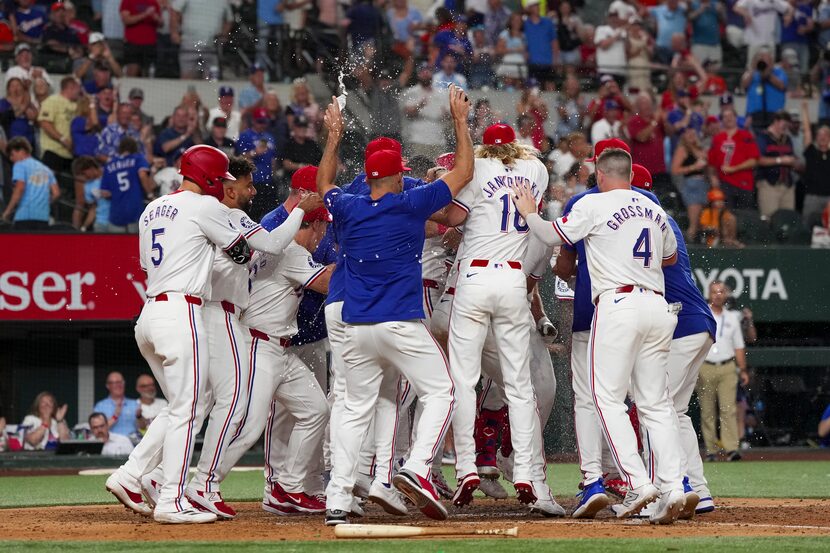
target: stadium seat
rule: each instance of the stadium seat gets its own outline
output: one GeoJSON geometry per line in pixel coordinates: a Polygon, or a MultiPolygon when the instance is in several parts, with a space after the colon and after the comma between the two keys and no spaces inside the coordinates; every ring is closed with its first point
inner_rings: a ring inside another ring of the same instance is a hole
{"type": "Polygon", "coordinates": [[[766,244],[771,242],[773,238],[771,233],[769,224],[760,217],[758,211],[750,209],[737,209],[732,211],[737,220],[737,229],[738,239],[747,244],[766,244]]]}
{"type": "Polygon", "coordinates": [[[778,242],[792,244],[809,244],[810,240],[810,232],[804,224],[800,214],[793,210],[786,210],[782,209],[774,212],[770,219],[770,225],[773,235],[778,242]]]}

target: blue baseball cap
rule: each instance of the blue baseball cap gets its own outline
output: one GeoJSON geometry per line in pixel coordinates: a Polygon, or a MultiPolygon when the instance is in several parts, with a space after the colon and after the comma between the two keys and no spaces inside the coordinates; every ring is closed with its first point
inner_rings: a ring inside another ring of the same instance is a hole
{"type": "Polygon", "coordinates": [[[234,90],[232,87],[228,86],[221,86],[218,91],[218,95],[219,97],[230,96],[234,96],[234,90]]]}
{"type": "Polygon", "coordinates": [[[253,74],[260,71],[264,71],[265,70],[264,66],[260,63],[258,62],[254,62],[249,68],[249,74],[253,74]]]}
{"type": "Polygon", "coordinates": [[[622,106],[616,101],[612,99],[609,99],[605,101],[604,105],[604,109],[607,110],[618,110],[622,109],[622,106]]]}

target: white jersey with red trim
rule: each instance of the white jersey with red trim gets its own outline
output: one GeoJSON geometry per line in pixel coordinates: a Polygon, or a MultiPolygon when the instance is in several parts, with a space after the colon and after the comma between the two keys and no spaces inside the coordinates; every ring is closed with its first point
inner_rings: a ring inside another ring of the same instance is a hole
{"type": "Polygon", "coordinates": [[[184,190],[155,199],[146,207],[139,220],[139,236],[140,264],[147,274],[147,296],[151,297],[170,292],[188,294],[204,298],[210,297],[210,277],[216,255],[228,257],[223,251],[231,251],[244,237],[231,221],[226,207],[213,197],[184,190]],[[222,251],[216,253],[216,246],[222,251]]]}
{"type": "MultiPolygon", "coordinates": [[[[285,248],[289,244],[300,227],[304,212],[296,208],[283,223],[271,232],[266,231],[262,226],[250,219],[244,211],[234,208],[228,208],[229,219],[236,227],[242,231],[252,250],[278,255],[282,254],[285,248]]],[[[227,256],[216,256],[211,277],[211,288],[210,301],[229,301],[242,311],[247,307],[249,298],[248,284],[249,272],[247,265],[237,265],[227,256]]]]}
{"type": "Polygon", "coordinates": [[[473,180],[453,199],[455,204],[468,212],[462,242],[459,251],[458,261],[472,258],[505,261],[520,261],[524,259],[527,248],[528,228],[524,220],[513,205],[511,186],[526,183],[539,203],[548,185],[549,176],[546,168],[538,159],[516,160],[512,166],[505,166],[500,160],[476,158],[473,180]]]}
{"type": "Polygon", "coordinates": [[[311,285],[327,268],[314,261],[311,254],[303,247],[292,241],[285,249],[281,256],[258,253],[252,263],[251,272],[251,287],[248,307],[243,313],[241,321],[246,325],[274,337],[289,337],[297,333],[297,313],[304,289],[311,285]]]}
{"type": "Polygon", "coordinates": [[[577,202],[569,214],[554,221],[553,226],[561,240],[570,245],[584,239],[587,260],[592,287],[592,296],[595,300],[603,292],[632,284],[664,294],[664,284],[662,261],[673,256],[677,249],[677,243],[666,214],[661,207],[638,192],[628,189],[620,189],[601,193],[587,195],[577,202]]]}
{"type": "Polygon", "coordinates": [[[439,235],[437,236],[425,239],[421,260],[422,278],[426,280],[434,280],[439,284],[439,288],[443,288],[446,276],[446,261],[447,255],[446,250],[443,245],[443,236],[439,235]]]}

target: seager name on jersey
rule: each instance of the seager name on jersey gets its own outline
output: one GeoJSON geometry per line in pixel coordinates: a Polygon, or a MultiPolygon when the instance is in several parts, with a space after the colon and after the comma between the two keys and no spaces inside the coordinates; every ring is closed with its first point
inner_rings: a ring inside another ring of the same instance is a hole
{"type": "Polygon", "coordinates": [[[168,204],[162,204],[164,205],[157,206],[156,209],[145,214],[143,221],[146,226],[153,220],[161,217],[165,217],[174,220],[179,210],[168,204]]]}
{"type": "Polygon", "coordinates": [[[612,218],[607,221],[607,226],[613,230],[618,230],[628,219],[649,219],[655,222],[661,228],[661,232],[666,230],[666,222],[660,213],[655,213],[651,207],[644,207],[640,205],[629,205],[614,213],[612,218]]]}
{"type": "Polygon", "coordinates": [[[482,189],[488,199],[494,197],[492,196],[502,188],[511,188],[515,185],[519,185],[523,184],[529,187],[534,197],[539,197],[539,192],[536,183],[523,176],[519,175],[513,176],[507,175],[505,176],[497,176],[482,185],[482,189]]]}

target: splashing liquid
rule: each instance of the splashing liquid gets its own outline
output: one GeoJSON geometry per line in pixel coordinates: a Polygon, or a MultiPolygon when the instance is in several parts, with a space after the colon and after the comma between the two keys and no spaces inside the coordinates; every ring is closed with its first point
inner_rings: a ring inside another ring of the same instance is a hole
{"type": "Polygon", "coordinates": [[[344,77],[343,71],[341,70],[338,76],[339,91],[339,95],[337,97],[338,104],[341,111],[345,109],[346,103],[346,99],[348,95],[345,85],[343,81],[344,77]]]}

